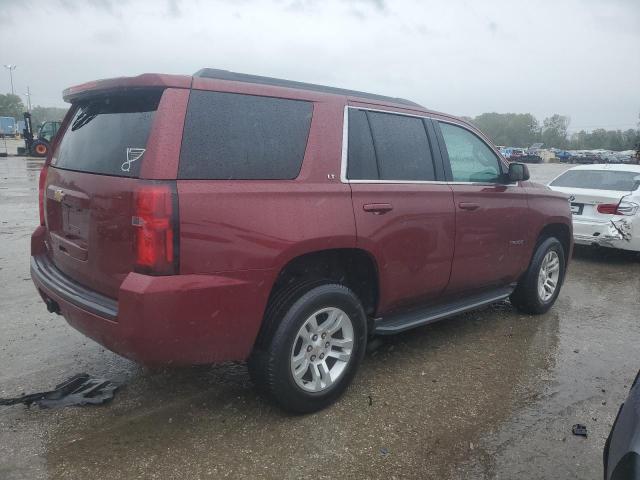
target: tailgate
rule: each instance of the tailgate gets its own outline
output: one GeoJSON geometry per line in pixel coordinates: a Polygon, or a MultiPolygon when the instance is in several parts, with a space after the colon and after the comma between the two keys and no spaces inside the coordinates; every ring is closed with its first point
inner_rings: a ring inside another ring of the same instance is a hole
{"type": "Polygon", "coordinates": [[[44,209],[47,232],[47,253],[58,269],[81,284],[112,298],[117,298],[119,287],[126,275],[132,271],[135,262],[134,243],[135,234],[132,222],[135,189],[149,134],[161,94],[159,90],[97,96],[73,106],[75,111],[53,155],[44,190],[44,209]]]}

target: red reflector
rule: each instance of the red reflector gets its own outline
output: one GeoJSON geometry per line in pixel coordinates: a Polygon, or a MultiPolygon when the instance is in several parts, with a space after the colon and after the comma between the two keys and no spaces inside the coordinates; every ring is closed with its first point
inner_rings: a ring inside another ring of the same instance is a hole
{"type": "Polygon", "coordinates": [[[174,248],[174,236],[177,232],[174,223],[174,214],[173,210],[174,194],[170,184],[154,184],[140,186],[135,196],[135,213],[132,219],[132,223],[136,229],[135,243],[136,253],[136,270],[142,273],[165,275],[177,273],[174,248]]]}
{"type": "Polygon", "coordinates": [[[605,214],[609,214],[613,215],[617,214],[617,212],[618,204],[599,204],[597,207],[597,211],[600,213],[605,214]]]}
{"type": "Polygon", "coordinates": [[[39,179],[39,209],[40,225],[45,225],[44,201],[45,187],[46,179],[48,170],[48,166],[46,162],[40,172],[39,179]]]}

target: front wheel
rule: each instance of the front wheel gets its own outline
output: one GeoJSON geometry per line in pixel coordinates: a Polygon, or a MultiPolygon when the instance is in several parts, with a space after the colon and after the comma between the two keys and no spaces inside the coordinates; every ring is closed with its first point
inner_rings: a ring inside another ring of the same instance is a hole
{"type": "Polygon", "coordinates": [[[514,306],[525,313],[534,314],[541,314],[547,312],[555,302],[559,294],[564,278],[566,261],[564,249],[560,241],[554,237],[548,237],[540,242],[537,247],[527,271],[523,276],[511,296],[511,301],[514,306]]]}
{"type": "Polygon", "coordinates": [[[308,413],[322,409],[334,402],[345,390],[353,378],[365,352],[367,335],[366,318],[362,305],[353,292],[343,285],[327,283],[311,289],[302,294],[292,294],[288,300],[278,302],[278,307],[269,310],[265,321],[270,325],[249,361],[249,370],[253,381],[285,410],[296,413],[308,413]]]}

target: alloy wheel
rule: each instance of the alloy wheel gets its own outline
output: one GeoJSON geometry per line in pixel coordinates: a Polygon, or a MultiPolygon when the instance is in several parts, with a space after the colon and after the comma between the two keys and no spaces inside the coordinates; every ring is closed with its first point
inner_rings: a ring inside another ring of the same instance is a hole
{"type": "Polygon", "coordinates": [[[352,355],[354,343],[354,331],[352,321],[344,311],[335,307],[328,307],[317,311],[307,318],[297,333],[292,349],[290,359],[291,372],[297,385],[304,390],[310,392],[320,392],[329,388],[344,374],[352,355]]]}
{"type": "Polygon", "coordinates": [[[558,254],[554,250],[550,250],[545,256],[542,262],[538,277],[538,295],[543,302],[549,301],[553,296],[558,286],[560,271],[560,260],[558,254]]]}

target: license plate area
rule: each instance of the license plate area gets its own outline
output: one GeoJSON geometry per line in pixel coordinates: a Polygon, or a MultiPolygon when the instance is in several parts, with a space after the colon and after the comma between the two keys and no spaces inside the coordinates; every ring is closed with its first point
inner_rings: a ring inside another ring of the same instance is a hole
{"type": "Polygon", "coordinates": [[[77,206],[63,203],[61,206],[62,208],[62,218],[63,222],[62,231],[69,239],[80,240],[84,243],[88,233],[88,221],[89,213],[86,209],[78,208],[77,206]]]}
{"type": "Polygon", "coordinates": [[[584,204],[580,203],[571,203],[570,210],[571,208],[571,213],[574,215],[582,215],[584,207],[584,204]]]}

